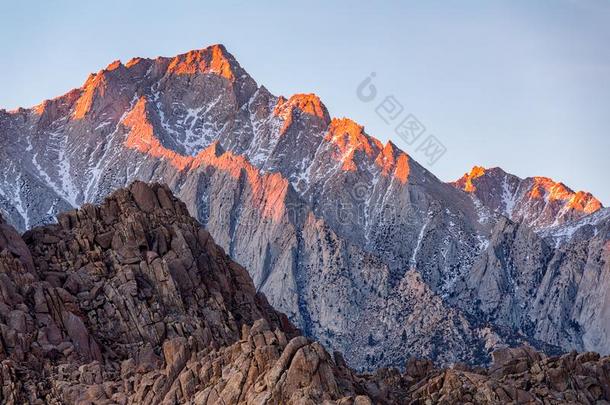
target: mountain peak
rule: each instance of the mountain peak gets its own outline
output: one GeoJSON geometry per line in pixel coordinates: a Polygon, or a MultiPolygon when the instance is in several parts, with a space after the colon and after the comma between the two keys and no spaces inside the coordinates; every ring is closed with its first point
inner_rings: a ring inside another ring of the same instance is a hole
{"type": "Polygon", "coordinates": [[[84,118],[92,108],[96,94],[104,95],[106,89],[107,82],[106,76],[102,70],[99,74],[90,74],[82,89],[80,96],[76,102],[72,116],[73,118],[78,120],[84,118]]]}
{"type": "Polygon", "coordinates": [[[277,103],[274,109],[273,114],[282,118],[284,123],[280,132],[280,134],[284,134],[293,123],[295,110],[313,117],[315,117],[322,121],[324,125],[328,125],[330,121],[329,113],[325,106],[317,95],[311,93],[307,94],[294,94],[288,99],[282,96],[278,97],[277,103]]]}
{"type": "Polygon", "coordinates": [[[112,71],[117,69],[124,65],[122,63],[120,60],[115,60],[108,65],[105,70],[108,71],[112,71]]]}
{"type": "Polygon", "coordinates": [[[482,176],[485,174],[486,170],[483,166],[474,166],[471,171],[466,173],[459,179],[454,183],[460,188],[469,193],[476,191],[476,187],[473,183],[473,180],[482,176]]]}
{"type": "Polygon", "coordinates": [[[343,170],[348,171],[352,171],[356,170],[356,165],[354,161],[354,156],[356,152],[362,152],[369,157],[373,157],[376,149],[378,152],[383,146],[380,141],[367,135],[364,131],[364,127],[358,124],[354,121],[348,118],[333,118],[328,128],[325,140],[336,145],[341,156],[337,156],[343,161],[343,170]]]}
{"type": "Polygon", "coordinates": [[[594,213],[603,208],[602,203],[590,193],[582,191],[578,191],[570,197],[569,204],[568,202],[570,208],[576,210],[584,212],[588,214],[594,213]]]}
{"type": "Polygon", "coordinates": [[[198,50],[193,50],[172,58],[167,69],[169,73],[180,75],[184,74],[207,73],[214,73],[231,81],[235,80],[237,75],[236,68],[238,65],[235,59],[226,49],[223,45],[217,44],[198,50]]]}
{"type": "Polygon", "coordinates": [[[410,172],[409,157],[395,145],[390,141],[388,141],[376,158],[375,162],[381,169],[383,175],[389,175],[393,169],[394,171],[394,175],[400,182],[404,184],[407,182],[410,172]]]}
{"type": "Polygon", "coordinates": [[[326,137],[327,140],[336,144],[342,152],[348,152],[351,150],[359,150],[363,151],[370,156],[373,154],[373,148],[374,146],[381,150],[383,145],[376,139],[366,134],[363,126],[348,118],[333,118],[330,123],[326,137]]]}
{"type": "Polygon", "coordinates": [[[526,220],[528,224],[536,229],[552,226],[568,221],[574,220],[595,212],[603,207],[600,201],[589,192],[581,191],[576,192],[564,184],[547,177],[537,176],[523,179],[509,173],[498,167],[487,169],[480,166],[474,166],[471,170],[452,184],[456,187],[475,196],[485,205],[489,208],[518,221],[526,220]]]}
{"type": "Polygon", "coordinates": [[[274,110],[274,115],[282,115],[289,111],[296,109],[307,114],[320,118],[329,123],[330,120],[328,111],[325,106],[317,95],[312,93],[306,94],[294,94],[288,99],[282,96],[279,97],[277,104],[274,110]]]}
{"type": "Polygon", "coordinates": [[[529,196],[534,199],[543,199],[548,202],[559,201],[565,203],[567,208],[583,212],[587,214],[593,213],[603,207],[600,201],[589,192],[581,191],[576,192],[561,182],[555,182],[552,178],[536,176],[524,180],[532,183],[530,190],[529,196]]]}

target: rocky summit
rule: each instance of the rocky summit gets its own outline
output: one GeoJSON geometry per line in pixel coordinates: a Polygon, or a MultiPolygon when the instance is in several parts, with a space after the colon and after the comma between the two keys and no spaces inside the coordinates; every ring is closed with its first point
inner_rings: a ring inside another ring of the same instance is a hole
{"type": "Polygon", "coordinates": [[[364,127],[347,118],[333,118],[321,100],[311,93],[277,97],[256,82],[221,44],[175,56],[114,62],[88,78],[82,87],[31,108],[0,112],[0,212],[19,231],[54,222],[57,213],[103,201],[107,195],[138,180],[163,183],[186,204],[186,208],[209,232],[230,257],[248,270],[256,290],[265,294],[274,308],[286,314],[304,335],[344,354],[347,363],[362,372],[384,366],[402,367],[411,356],[426,357],[444,365],[458,364],[489,365],[493,350],[525,343],[551,354],[574,350],[610,353],[610,311],[606,311],[610,284],[610,221],[607,210],[589,193],[573,191],[563,184],[544,178],[521,179],[498,170],[477,168],[456,183],[444,183],[391,142],[383,143],[367,133],[364,127]]]}
{"type": "Polygon", "coordinates": [[[528,347],[495,351],[491,368],[486,369],[457,365],[448,369],[437,368],[428,360],[409,359],[403,370],[381,369],[369,374],[359,374],[350,369],[340,353],[329,354],[324,346],[301,335],[286,316],[274,310],[255,287],[246,270],[231,260],[165,185],[136,182],[113,193],[99,205],[88,204],[57,216],[57,223],[35,228],[21,236],[13,227],[0,220],[0,400],[7,404],[338,404],[343,405],[453,403],[493,404],[498,403],[602,403],[610,398],[610,359],[591,352],[548,357],[528,347]]]}
{"type": "Polygon", "coordinates": [[[602,208],[602,204],[590,193],[581,191],[575,192],[564,184],[545,177],[534,177],[522,179],[499,168],[486,169],[476,165],[471,171],[455,182],[454,186],[474,195],[484,205],[517,222],[524,222],[532,229],[544,229],[573,221],[578,220],[598,211],[602,208]]]}

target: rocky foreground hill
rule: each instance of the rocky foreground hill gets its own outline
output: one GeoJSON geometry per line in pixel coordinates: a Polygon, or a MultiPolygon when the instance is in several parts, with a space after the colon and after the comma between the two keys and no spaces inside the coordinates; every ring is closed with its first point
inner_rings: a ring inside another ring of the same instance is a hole
{"type": "Polygon", "coordinates": [[[519,179],[500,170],[477,168],[454,184],[444,183],[391,142],[382,143],[348,118],[333,118],[316,95],[276,96],[255,82],[223,46],[217,45],[171,57],[114,62],[87,79],[83,86],[32,108],[0,112],[0,213],[20,231],[54,221],[55,214],[90,203],[98,203],[115,190],[137,180],[166,183],[234,261],[246,267],[256,287],[306,335],[341,353],[359,370],[371,370],[384,365],[402,366],[410,355],[431,358],[444,365],[459,362],[486,365],[494,348],[528,343],[549,353],[572,350],[610,353],[610,311],[604,310],[610,301],[610,217],[596,198],[544,178],[519,179]]]}
{"type": "Polygon", "coordinates": [[[610,358],[591,353],[546,357],[528,347],[495,351],[493,365],[488,369],[473,369],[458,365],[450,369],[438,369],[428,360],[409,360],[402,371],[384,368],[370,374],[358,374],[351,370],[338,352],[331,356],[322,345],[303,336],[284,315],[274,310],[255,288],[246,270],[231,260],[165,185],[136,183],[117,191],[98,205],[88,205],[59,215],[56,224],[35,228],[21,236],[12,226],[0,221],[0,400],[7,404],[185,404],[309,404],[506,403],[602,403],[610,398],[610,358]]]}

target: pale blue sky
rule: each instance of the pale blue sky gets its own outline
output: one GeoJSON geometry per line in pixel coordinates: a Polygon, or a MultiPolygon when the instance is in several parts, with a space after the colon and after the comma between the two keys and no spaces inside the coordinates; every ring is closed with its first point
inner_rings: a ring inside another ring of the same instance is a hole
{"type": "Polygon", "coordinates": [[[498,166],[521,177],[543,175],[562,181],[572,188],[591,191],[606,205],[610,204],[610,131],[610,1],[595,0],[521,1],[446,1],[386,2],[382,5],[352,1],[332,2],[324,1],[288,2],[101,1],[10,2],[2,0],[0,15],[1,56],[0,71],[0,108],[28,107],[82,85],[87,76],[117,58],[125,61],[134,56],[168,56],[216,43],[223,43],[253,77],[277,95],[312,91],[320,96],[333,116],[348,116],[365,126],[368,132],[384,141],[390,138],[424,164],[426,160],[392,133],[392,129],[375,114],[375,103],[365,104],[356,97],[355,88],[371,71],[376,73],[375,84],[381,96],[392,94],[446,146],[447,152],[430,170],[444,180],[454,180],[473,165],[498,166]]]}

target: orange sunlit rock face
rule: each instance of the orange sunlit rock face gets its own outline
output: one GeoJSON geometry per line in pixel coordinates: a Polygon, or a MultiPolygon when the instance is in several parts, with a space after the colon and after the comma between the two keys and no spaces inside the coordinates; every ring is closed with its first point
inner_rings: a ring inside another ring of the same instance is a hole
{"type": "Polygon", "coordinates": [[[336,158],[343,161],[342,169],[346,171],[352,171],[356,170],[356,165],[353,159],[355,152],[360,151],[369,156],[373,156],[374,152],[373,147],[373,143],[379,150],[383,147],[379,141],[364,134],[363,127],[351,120],[346,118],[337,119],[333,118],[324,139],[329,142],[333,143],[337,147],[338,151],[336,158]]]}
{"type": "MultiPolygon", "coordinates": [[[[544,177],[534,177],[533,179],[534,183],[530,190],[529,197],[533,199],[542,199],[549,195],[551,190],[555,184],[551,179],[544,177]]],[[[556,193],[556,197],[558,196],[560,192],[556,193]]]]}
{"type": "Polygon", "coordinates": [[[283,97],[279,97],[278,102],[274,110],[274,115],[282,116],[288,112],[296,108],[305,113],[324,119],[327,114],[326,109],[317,95],[313,94],[295,94],[287,100],[283,97]]]}
{"type": "Polygon", "coordinates": [[[127,127],[131,129],[124,143],[126,147],[131,148],[158,158],[163,158],[179,170],[183,170],[192,162],[193,158],[181,155],[164,147],[154,135],[154,129],[152,124],[150,123],[146,109],[146,99],[142,96],[137,102],[133,109],[129,112],[122,122],[127,127]]]}
{"type": "Polygon", "coordinates": [[[47,118],[51,121],[50,122],[58,118],[61,113],[61,109],[65,106],[69,106],[75,103],[81,95],[81,91],[77,89],[74,89],[69,92],[61,96],[52,99],[46,100],[32,108],[32,111],[42,119],[47,118]]]}
{"type": "MultiPolygon", "coordinates": [[[[541,207],[551,204],[552,209],[556,210],[560,210],[565,214],[571,211],[576,211],[589,214],[597,211],[603,207],[600,201],[589,193],[581,191],[575,192],[561,182],[556,182],[547,177],[534,177],[523,180],[519,179],[518,189],[512,193],[520,193],[532,203],[541,207]]],[[[467,173],[454,183],[455,186],[467,192],[472,193],[479,192],[476,179],[490,175],[492,182],[496,182],[493,176],[497,173],[497,169],[486,169],[479,166],[475,166],[470,173],[467,173]]],[[[505,177],[500,181],[507,181],[505,177]]],[[[504,183],[504,188],[508,185],[504,183]]]]}
{"type": "Polygon", "coordinates": [[[544,177],[533,177],[534,183],[528,196],[534,199],[546,199],[550,202],[555,201],[560,201],[565,203],[567,208],[586,213],[592,213],[602,208],[602,203],[591,194],[583,191],[575,192],[560,182],[554,182],[552,179],[544,177]]]}
{"type": "Polygon", "coordinates": [[[178,170],[194,170],[200,167],[212,167],[225,173],[235,179],[243,178],[247,183],[252,193],[253,206],[257,208],[263,217],[275,220],[279,220],[284,216],[285,210],[284,202],[290,183],[279,173],[261,175],[257,168],[251,165],[245,157],[221,150],[217,141],[193,157],[182,155],[164,147],[154,134],[154,128],[148,117],[146,99],[142,96],[121,123],[130,130],[124,144],[127,147],[148,155],[165,160],[178,170]]]}
{"type": "Polygon", "coordinates": [[[275,221],[279,221],[284,216],[286,196],[289,184],[287,180],[279,173],[274,173],[269,175],[259,176],[261,180],[261,184],[256,190],[254,196],[254,201],[259,210],[262,214],[264,218],[270,218],[275,221]]]}
{"type": "Polygon", "coordinates": [[[120,60],[116,60],[108,65],[105,70],[108,71],[112,71],[117,69],[122,66],[122,64],[120,60]]]}
{"type": "Polygon", "coordinates": [[[76,102],[72,117],[77,120],[84,118],[91,109],[93,105],[94,98],[99,94],[99,96],[103,97],[105,93],[107,84],[104,72],[103,71],[97,74],[91,74],[88,78],[84,85],[80,96],[76,102]]]}
{"type": "Polygon", "coordinates": [[[486,169],[480,166],[474,166],[471,171],[465,176],[465,180],[462,186],[463,190],[469,193],[472,193],[476,191],[476,187],[473,183],[474,179],[481,177],[486,173],[486,169]]]}
{"type": "Polygon", "coordinates": [[[395,151],[393,146],[389,141],[384,147],[381,152],[377,157],[375,161],[378,167],[380,167],[383,175],[387,176],[391,171],[394,167],[396,162],[394,155],[395,151]]]}
{"type": "Polygon", "coordinates": [[[284,200],[289,187],[289,182],[279,173],[266,174],[262,175],[257,168],[252,165],[242,156],[236,155],[230,152],[219,152],[217,144],[207,148],[195,157],[189,167],[189,170],[193,170],[201,166],[210,166],[227,174],[234,179],[238,179],[243,176],[243,180],[249,185],[253,206],[257,208],[264,218],[270,218],[278,221],[284,214],[285,208],[284,200]]]}
{"type": "Polygon", "coordinates": [[[38,115],[42,115],[45,111],[47,107],[48,103],[48,100],[45,100],[44,102],[33,107],[33,111],[38,115]]]}
{"type": "Polygon", "coordinates": [[[562,183],[555,183],[550,189],[549,196],[549,200],[553,201],[554,200],[568,200],[575,194],[562,183]]]}
{"type": "Polygon", "coordinates": [[[593,195],[587,192],[580,191],[573,195],[569,202],[569,207],[576,210],[584,212],[588,214],[593,213],[597,211],[603,207],[600,201],[596,199],[593,195]]]}
{"type": "Polygon", "coordinates": [[[316,94],[296,94],[287,99],[280,96],[274,109],[273,114],[282,118],[284,123],[280,132],[282,136],[292,124],[294,119],[294,111],[298,110],[306,114],[317,117],[324,121],[326,123],[328,123],[330,119],[326,108],[316,94]]]}
{"type": "Polygon", "coordinates": [[[248,184],[251,191],[252,205],[257,208],[263,218],[269,218],[275,221],[281,220],[285,213],[285,200],[289,187],[289,182],[280,173],[262,174],[242,156],[233,154],[232,152],[220,150],[217,142],[195,156],[187,170],[194,170],[199,167],[212,167],[225,173],[234,179],[238,179],[242,178],[248,184]]]}
{"type": "Polygon", "coordinates": [[[401,153],[398,157],[396,166],[395,175],[396,179],[398,179],[401,183],[405,184],[409,178],[410,168],[407,154],[401,153]]]}
{"type": "Polygon", "coordinates": [[[177,56],[172,59],[168,67],[168,72],[179,75],[201,73],[211,73],[216,74],[229,80],[234,81],[235,77],[229,61],[223,49],[220,45],[215,45],[203,50],[194,50],[182,55],[177,56]]]}
{"type": "Polygon", "coordinates": [[[139,57],[135,57],[131,59],[124,65],[128,68],[129,68],[136,65],[142,61],[143,61],[143,59],[139,57]]]}
{"type": "Polygon", "coordinates": [[[536,185],[536,186],[533,187],[530,192],[529,197],[533,199],[541,199],[543,198],[543,194],[540,187],[536,185]]]}
{"type": "Polygon", "coordinates": [[[387,176],[393,172],[397,180],[404,184],[408,181],[410,170],[408,156],[403,152],[394,147],[394,145],[389,141],[384,147],[375,160],[375,164],[381,169],[382,175],[387,176]],[[395,157],[396,153],[399,156],[395,157]]]}

